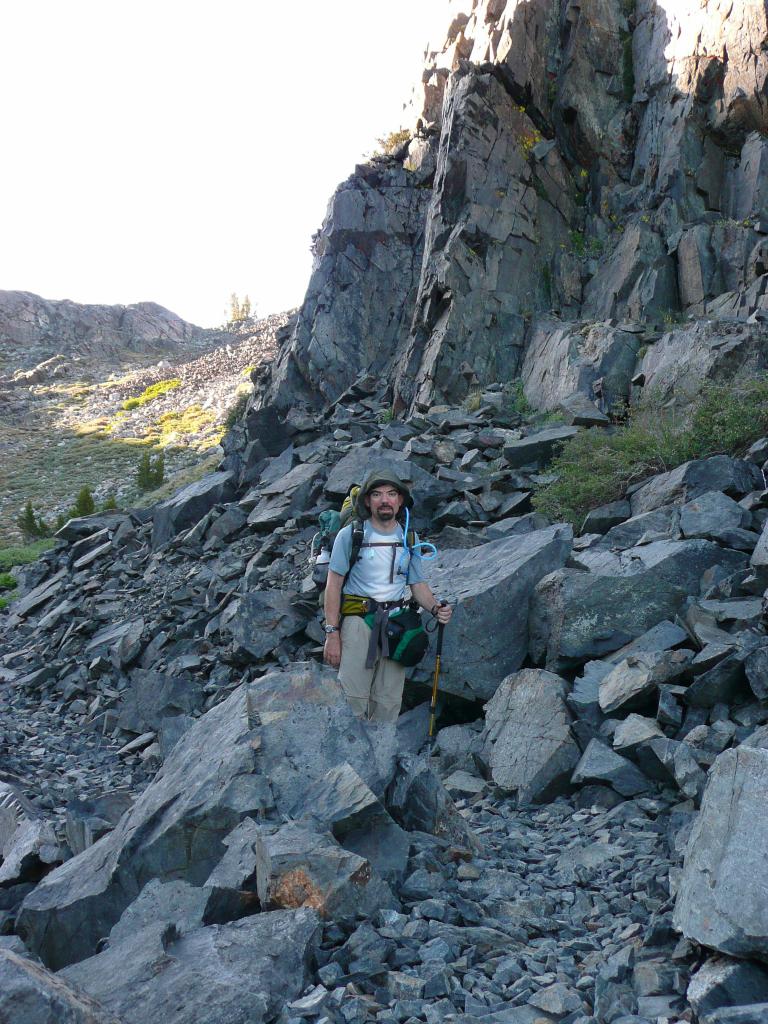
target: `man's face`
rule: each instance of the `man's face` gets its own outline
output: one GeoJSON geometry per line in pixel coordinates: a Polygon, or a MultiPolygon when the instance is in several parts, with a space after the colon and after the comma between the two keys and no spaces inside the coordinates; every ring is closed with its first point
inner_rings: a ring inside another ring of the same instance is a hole
{"type": "Polygon", "coordinates": [[[391,485],[382,484],[371,490],[366,498],[366,504],[372,516],[384,522],[390,521],[396,518],[403,504],[404,498],[397,488],[391,485]]]}

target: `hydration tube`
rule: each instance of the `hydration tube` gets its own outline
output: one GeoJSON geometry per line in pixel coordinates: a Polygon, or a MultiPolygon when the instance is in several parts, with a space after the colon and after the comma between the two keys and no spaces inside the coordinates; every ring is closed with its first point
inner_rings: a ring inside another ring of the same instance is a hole
{"type": "Polygon", "coordinates": [[[404,540],[404,552],[400,564],[400,572],[406,573],[408,568],[406,561],[410,562],[410,558],[414,553],[425,560],[432,560],[438,556],[438,551],[435,545],[428,542],[418,541],[410,548],[408,542],[409,525],[410,519],[408,506],[406,504],[405,511],[404,540]]]}

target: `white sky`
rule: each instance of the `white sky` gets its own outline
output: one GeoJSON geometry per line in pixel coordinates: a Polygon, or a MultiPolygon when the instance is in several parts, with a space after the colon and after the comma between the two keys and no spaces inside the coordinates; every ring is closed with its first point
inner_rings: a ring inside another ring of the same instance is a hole
{"type": "Polygon", "coordinates": [[[222,323],[231,291],[249,295],[262,315],[299,305],[311,268],[310,236],[319,227],[332,191],[381,137],[400,126],[402,108],[421,69],[426,40],[443,39],[449,0],[122,0],[2,0],[0,7],[0,92],[3,96],[4,153],[0,167],[1,227],[0,288],[31,291],[50,299],[126,304],[150,299],[205,327],[222,323]]]}

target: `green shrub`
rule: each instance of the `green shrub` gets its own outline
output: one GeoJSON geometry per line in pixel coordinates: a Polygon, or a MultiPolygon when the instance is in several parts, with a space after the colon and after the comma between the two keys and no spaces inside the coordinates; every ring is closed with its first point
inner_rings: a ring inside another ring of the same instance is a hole
{"type": "Polygon", "coordinates": [[[122,409],[128,411],[140,407],[169,392],[182,385],[181,379],[169,379],[161,381],[149,386],[138,396],[127,399],[122,404],[122,409]]]}
{"type": "Polygon", "coordinates": [[[46,551],[53,547],[56,542],[51,538],[42,538],[28,545],[0,549],[0,570],[8,570],[14,567],[32,563],[46,551]]]}
{"type": "Polygon", "coordinates": [[[230,429],[236,425],[240,420],[244,416],[248,400],[250,396],[249,392],[240,393],[235,402],[229,409],[225,418],[224,425],[226,429],[230,429]]]}
{"type": "Polygon", "coordinates": [[[16,588],[17,582],[11,573],[7,572],[0,572],[0,590],[12,590],[16,588]]]}
{"type": "Polygon", "coordinates": [[[578,529],[591,509],[622,497],[630,485],[656,473],[671,469],[689,460],[719,454],[740,455],[757,439],[768,434],[768,375],[755,379],[705,386],[685,415],[668,413],[652,396],[637,409],[631,411],[626,424],[611,431],[595,428],[584,430],[564,445],[551,464],[551,471],[557,475],[557,480],[538,491],[533,498],[534,507],[551,519],[569,521],[578,529]]]}
{"type": "Polygon", "coordinates": [[[397,151],[400,147],[410,140],[411,134],[407,128],[389,133],[386,137],[382,137],[377,140],[380,150],[383,154],[390,155],[397,151]]]}
{"type": "Polygon", "coordinates": [[[524,390],[523,381],[518,378],[506,385],[504,389],[504,410],[524,417],[529,416],[534,412],[533,408],[525,395],[524,390]]]}
{"type": "Polygon", "coordinates": [[[109,511],[116,510],[118,507],[115,496],[114,494],[110,493],[106,498],[102,505],[102,511],[109,511]]]}
{"type": "Polygon", "coordinates": [[[49,537],[51,533],[50,528],[43,518],[34,511],[31,500],[28,499],[23,511],[16,521],[16,524],[26,541],[30,541],[36,539],[49,537]]]}

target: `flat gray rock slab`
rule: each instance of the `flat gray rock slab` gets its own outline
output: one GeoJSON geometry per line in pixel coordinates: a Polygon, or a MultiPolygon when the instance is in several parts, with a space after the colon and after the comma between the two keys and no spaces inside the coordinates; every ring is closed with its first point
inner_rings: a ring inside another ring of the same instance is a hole
{"type": "Polygon", "coordinates": [[[655,694],[659,684],[669,682],[683,675],[692,658],[692,651],[683,650],[679,651],[639,651],[630,655],[614,666],[599,684],[599,707],[606,715],[620,709],[629,710],[645,703],[655,694]]]}
{"type": "Polygon", "coordinates": [[[699,815],[689,841],[674,913],[674,926],[691,940],[730,955],[768,960],[768,901],[765,888],[765,865],[768,860],[768,751],[758,748],[737,747],[720,754],[710,772],[699,815]]]}
{"type": "Polygon", "coordinates": [[[768,969],[758,963],[717,956],[710,958],[692,975],[686,993],[688,1000],[699,1018],[721,1007],[740,1006],[762,1002],[768,999],[768,969]]]}
{"type": "Polygon", "coordinates": [[[550,461],[560,446],[575,436],[579,431],[579,427],[556,427],[543,430],[504,446],[504,457],[510,467],[515,468],[533,464],[544,465],[550,461]]]}
{"type": "MultiPolygon", "coordinates": [[[[425,563],[427,578],[435,594],[454,605],[454,615],[444,637],[440,689],[462,696],[483,699],[491,697],[504,677],[520,668],[528,652],[528,607],[534,588],[540,579],[565,563],[571,548],[572,532],[569,526],[559,525],[523,535],[493,542],[467,550],[442,552],[437,563],[425,563]]],[[[430,651],[413,676],[425,682],[431,680],[436,634],[432,634],[430,651]]]]}
{"type": "Polygon", "coordinates": [[[686,502],[712,491],[720,491],[736,498],[765,486],[760,469],[751,463],[723,455],[719,455],[709,458],[687,462],[666,473],[656,475],[631,495],[632,515],[653,510],[663,505],[686,502]]]}
{"type": "Polygon", "coordinates": [[[258,914],[227,925],[213,925],[182,935],[174,928],[152,925],[111,946],[102,953],[60,972],[63,979],[84,989],[117,1014],[122,1024],[146,1024],[151,1021],[172,1021],[177,1024],[262,1024],[275,1018],[286,1001],[297,997],[307,984],[310,958],[320,938],[320,918],[309,909],[258,914]]]}
{"type": "Polygon", "coordinates": [[[28,959],[8,950],[0,949],[0,1020],[9,1024],[126,1024],[72,984],[28,959]]]}
{"type": "Polygon", "coordinates": [[[542,670],[525,669],[506,677],[486,707],[485,754],[490,766],[492,778],[496,785],[510,792],[517,792],[519,805],[524,805],[550,799],[567,789],[571,775],[581,755],[570,729],[571,718],[565,703],[567,685],[560,677],[542,670]]]}

